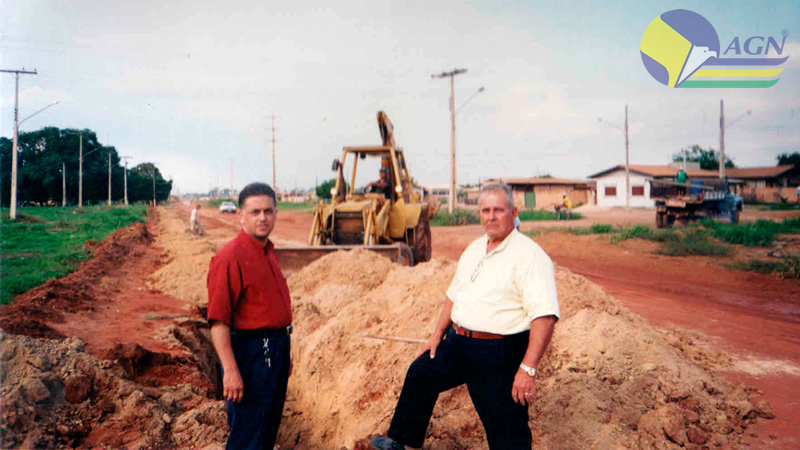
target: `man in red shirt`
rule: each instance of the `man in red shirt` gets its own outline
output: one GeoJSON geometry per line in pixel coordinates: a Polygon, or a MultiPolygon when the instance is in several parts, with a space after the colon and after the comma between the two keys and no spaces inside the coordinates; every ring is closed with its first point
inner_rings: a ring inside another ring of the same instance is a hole
{"type": "Polygon", "coordinates": [[[290,339],[292,315],[288,287],[275,255],[273,244],[268,238],[274,227],[277,214],[275,193],[269,185],[262,183],[250,183],[239,194],[239,219],[242,231],[212,258],[207,280],[209,302],[208,315],[213,342],[223,367],[223,394],[227,402],[228,421],[230,428],[226,449],[273,449],[282,414],[291,367],[290,339]]]}

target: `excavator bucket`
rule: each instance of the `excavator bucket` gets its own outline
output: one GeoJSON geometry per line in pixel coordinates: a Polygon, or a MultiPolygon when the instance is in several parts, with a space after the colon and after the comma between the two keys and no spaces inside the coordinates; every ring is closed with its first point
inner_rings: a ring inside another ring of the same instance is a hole
{"type": "Polygon", "coordinates": [[[414,264],[413,255],[411,248],[404,244],[397,245],[376,245],[372,246],[354,245],[316,246],[276,247],[274,249],[283,274],[287,277],[300,270],[305,266],[310,264],[314,261],[330,253],[338,251],[347,251],[357,248],[369,250],[382,255],[399,264],[411,266],[414,264]]]}

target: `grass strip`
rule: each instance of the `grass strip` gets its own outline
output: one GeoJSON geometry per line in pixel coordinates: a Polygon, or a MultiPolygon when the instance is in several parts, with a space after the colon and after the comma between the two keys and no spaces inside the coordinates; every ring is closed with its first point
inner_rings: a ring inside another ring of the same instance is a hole
{"type": "Polygon", "coordinates": [[[2,278],[2,288],[0,292],[0,304],[7,304],[11,302],[14,295],[20,294],[51,279],[60,277],[75,270],[82,261],[91,258],[93,252],[83,249],[87,240],[100,241],[117,229],[125,227],[134,222],[144,222],[146,214],[146,206],[141,204],[128,207],[91,206],[80,209],[44,207],[23,207],[18,209],[17,221],[8,220],[8,209],[3,210],[3,220],[0,226],[0,278],[2,278]]]}
{"type": "Polygon", "coordinates": [[[706,232],[702,230],[694,230],[680,237],[677,236],[673,239],[666,240],[656,252],[657,253],[669,256],[690,256],[694,255],[715,256],[728,256],[733,252],[733,248],[729,246],[711,240],[706,232]]]}

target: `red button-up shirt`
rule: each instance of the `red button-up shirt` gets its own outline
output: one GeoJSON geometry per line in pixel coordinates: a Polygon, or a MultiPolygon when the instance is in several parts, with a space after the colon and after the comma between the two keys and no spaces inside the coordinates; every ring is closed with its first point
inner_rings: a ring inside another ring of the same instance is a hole
{"type": "Polygon", "coordinates": [[[208,297],[208,320],[224,322],[234,329],[247,330],[261,328],[276,328],[285,327],[291,324],[292,317],[288,285],[279,267],[272,242],[268,240],[266,245],[242,230],[239,235],[221,249],[212,259],[207,277],[208,297]]]}

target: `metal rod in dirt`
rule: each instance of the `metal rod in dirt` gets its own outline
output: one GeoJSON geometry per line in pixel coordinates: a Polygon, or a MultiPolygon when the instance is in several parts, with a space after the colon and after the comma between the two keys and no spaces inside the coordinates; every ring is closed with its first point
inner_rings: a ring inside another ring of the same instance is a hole
{"type": "Polygon", "coordinates": [[[428,342],[426,340],[410,338],[390,336],[383,336],[367,333],[366,332],[363,336],[367,338],[386,340],[400,342],[424,344],[428,342]]]}

